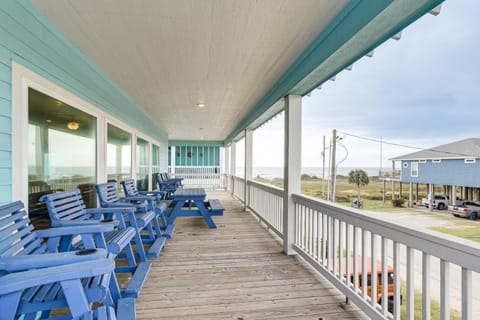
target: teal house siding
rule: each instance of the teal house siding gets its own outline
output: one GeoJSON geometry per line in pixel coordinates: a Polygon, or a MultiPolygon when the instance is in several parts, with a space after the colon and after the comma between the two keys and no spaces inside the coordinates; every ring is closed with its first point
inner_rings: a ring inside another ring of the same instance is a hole
{"type": "Polygon", "coordinates": [[[222,142],[209,141],[207,142],[183,141],[170,141],[168,151],[169,166],[171,166],[172,152],[173,151],[172,147],[175,147],[175,166],[197,166],[199,167],[210,166],[220,167],[220,149],[222,146],[222,142]]]}
{"type": "Polygon", "coordinates": [[[160,142],[161,146],[161,157],[162,165],[166,168],[167,144],[168,146],[167,134],[152,121],[147,115],[135,102],[92,63],[75,47],[47,20],[27,1],[1,0],[0,5],[0,155],[0,203],[11,201],[12,161],[12,107],[12,77],[12,61],[18,63],[85,100],[93,105],[160,142]]]}

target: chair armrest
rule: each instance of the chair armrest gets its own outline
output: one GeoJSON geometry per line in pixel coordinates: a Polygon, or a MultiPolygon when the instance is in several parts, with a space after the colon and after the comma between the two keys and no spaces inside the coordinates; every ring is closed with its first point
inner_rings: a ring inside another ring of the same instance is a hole
{"type": "Polygon", "coordinates": [[[109,203],[104,206],[107,208],[134,208],[138,210],[147,210],[147,206],[144,204],[125,203],[109,203]]]}
{"type": "Polygon", "coordinates": [[[51,229],[39,230],[35,231],[37,235],[41,238],[46,238],[64,236],[77,235],[97,233],[102,233],[111,231],[115,228],[113,224],[101,223],[95,223],[97,224],[88,225],[64,227],[50,228],[51,229]]]}
{"type": "Polygon", "coordinates": [[[70,264],[62,266],[48,267],[50,268],[31,270],[9,274],[1,277],[0,286],[0,295],[8,294],[44,284],[77,279],[87,277],[91,277],[99,275],[111,273],[114,269],[115,263],[113,259],[98,259],[93,263],[90,261],[70,264]]]}
{"type": "Polygon", "coordinates": [[[105,208],[92,208],[86,209],[86,212],[90,214],[95,214],[102,213],[100,214],[111,213],[117,213],[117,212],[121,213],[125,213],[129,211],[134,212],[135,210],[136,209],[131,206],[133,205],[129,205],[122,208],[111,207],[105,208]]]}
{"type": "Polygon", "coordinates": [[[139,191],[137,192],[141,195],[143,195],[160,196],[162,196],[166,193],[163,191],[139,191]]]}
{"type": "Polygon", "coordinates": [[[91,219],[93,220],[56,220],[51,222],[53,228],[54,227],[62,227],[83,226],[94,225],[103,224],[111,224],[115,227],[119,225],[119,221],[110,219],[101,220],[95,219],[91,219]]]}
{"type": "MultiPolygon", "coordinates": [[[[70,252],[38,254],[2,257],[0,261],[0,269],[9,272],[20,271],[35,268],[43,268],[74,263],[101,259],[107,257],[108,252],[104,249],[99,248],[94,250],[83,250],[70,252]]],[[[3,282],[3,278],[0,278],[0,282],[3,282]]]]}

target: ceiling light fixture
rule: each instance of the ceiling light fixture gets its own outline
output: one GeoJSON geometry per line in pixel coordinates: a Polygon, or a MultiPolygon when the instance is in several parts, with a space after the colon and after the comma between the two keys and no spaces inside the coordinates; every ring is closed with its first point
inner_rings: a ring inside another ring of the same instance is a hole
{"type": "Polygon", "coordinates": [[[197,105],[199,108],[203,108],[207,105],[206,104],[202,102],[198,102],[200,103],[197,103],[197,105]]]}
{"type": "Polygon", "coordinates": [[[67,123],[67,128],[74,131],[79,129],[80,125],[78,122],[72,121],[67,123]]]}

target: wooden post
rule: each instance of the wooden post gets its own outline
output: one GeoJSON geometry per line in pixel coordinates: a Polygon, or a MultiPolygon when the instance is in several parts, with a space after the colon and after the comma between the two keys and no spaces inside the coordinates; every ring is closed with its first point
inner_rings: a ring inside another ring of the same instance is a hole
{"type": "Polygon", "coordinates": [[[245,129],[245,158],[244,175],[245,179],[244,188],[244,210],[246,211],[248,207],[249,203],[248,181],[252,179],[253,172],[252,168],[253,162],[253,131],[249,129],[245,129]]]}
{"type": "Polygon", "coordinates": [[[224,161],[225,167],[224,165],[225,171],[225,180],[224,185],[226,190],[229,191],[230,191],[230,146],[226,146],[224,149],[224,161]]]}
{"type": "Polygon", "coordinates": [[[413,207],[413,184],[411,181],[409,184],[409,198],[408,207],[411,208],[413,207]]]}
{"type": "Polygon", "coordinates": [[[292,247],[295,235],[295,206],[292,198],[292,194],[301,192],[301,104],[302,100],[301,96],[288,95],[284,98],[285,104],[284,141],[284,188],[283,211],[283,250],[287,255],[296,254],[292,247]]]}
{"type": "MultiPolygon", "coordinates": [[[[230,174],[232,177],[233,178],[236,174],[236,142],[232,142],[231,149],[231,161],[230,174]]],[[[234,188],[235,185],[232,180],[232,181],[231,194],[233,195],[235,191],[234,188]]]]}

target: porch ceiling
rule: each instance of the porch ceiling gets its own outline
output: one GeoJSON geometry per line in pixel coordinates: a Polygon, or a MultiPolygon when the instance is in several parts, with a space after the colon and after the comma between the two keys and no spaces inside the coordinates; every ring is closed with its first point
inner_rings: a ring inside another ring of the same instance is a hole
{"type": "Polygon", "coordinates": [[[65,1],[49,0],[32,0],[33,4],[62,32],[115,82],[157,122],[161,128],[167,131],[170,139],[185,140],[224,140],[277,80],[345,5],[349,1],[308,0],[218,1],[210,0],[154,1],[104,0],[65,1]],[[201,109],[196,106],[201,101],[207,106],[201,109]]]}
{"type": "MultiPolygon", "coordinates": [[[[255,118],[287,93],[305,94],[328,77],[330,72],[336,72],[362,55],[381,40],[373,37],[364,43],[365,36],[354,49],[349,48],[344,60],[335,58],[334,64],[322,64],[389,5],[393,1],[323,0],[201,0],[105,0],[101,1],[93,0],[30,0],[36,8],[125,92],[174,140],[218,140],[232,139],[243,127],[250,125],[255,118]],[[197,103],[206,103],[206,108],[198,108],[197,103]],[[313,70],[322,77],[311,76],[313,70]]],[[[410,13],[419,14],[418,7],[427,6],[440,0],[421,0],[415,3],[409,0],[400,0],[400,6],[414,6],[410,13]]],[[[388,24],[381,35],[387,37],[389,30],[397,28],[388,24]]],[[[406,13],[396,9],[393,16],[406,13]]],[[[375,34],[377,30],[370,30],[366,33],[375,34]]]]}

